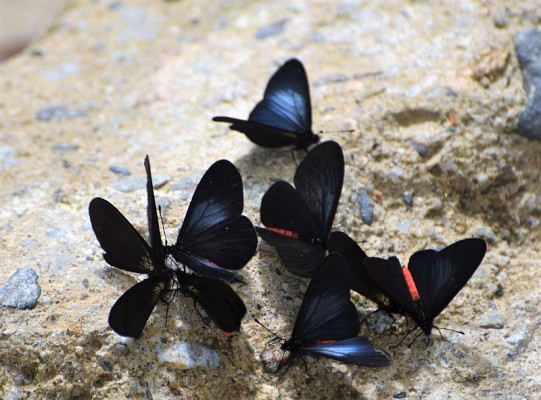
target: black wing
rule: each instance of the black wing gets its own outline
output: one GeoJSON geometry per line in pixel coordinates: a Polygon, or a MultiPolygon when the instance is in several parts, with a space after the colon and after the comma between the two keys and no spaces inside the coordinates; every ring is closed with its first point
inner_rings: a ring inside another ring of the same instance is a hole
{"type": "Polygon", "coordinates": [[[320,356],[323,356],[343,362],[372,367],[383,367],[389,365],[389,360],[387,356],[375,350],[370,342],[365,337],[356,337],[344,340],[310,344],[302,346],[301,351],[305,353],[309,353],[320,356]]]}
{"type": "Polygon", "coordinates": [[[163,247],[160,233],[159,228],[159,224],[156,205],[153,186],[150,162],[148,155],[145,158],[144,162],[147,178],[147,183],[146,187],[147,191],[147,217],[148,223],[149,235],[151,246],[155,251],[160,251],[163,247]]]}
{"type": "Polygon", "coordinates": [[[205,258],[220,267],[225,269],[236,270],[242,268],[252,257],[255,253],[257,246],[257,236],[250,220],[244,216],[240,216],[239,218],[227,225],[208,231],[203,235],[197,237],[189,243],[189,254],[199,258],[205,258]]]}
{"type": "Polygon", "coordinates": [[[302,132],[311,131],[312,120],[311,109],[311,103],[307,76],[304,67],[300,61],[296,59],[291,59],[284,64],[270,79],[264,94],[263,100],[259,102],[249,116],[249,120],[276,127],[288,132],[302,132]]]}
{"type": "Polygon", "coordinates": [[[332,253],[324,259],[314,275],[309,285],[297,317],[293,331],[291,340],[295,341],[310,342],[347,339],[357,336],[360,328],[360,324],[356,309],[350,299],[349,278],[349,269],[343,257],[336,253],[332,253]]]}
{"type": "Polygon", "coordinates": [[[157,277],[151,277],[136,284],[123,294],[116,302],[111,309],[109,316],[109,325],[116,333],[122,336],[127,336],[135,338],[140,338],[147,321],[156,304],[168,286],[168,280],[157,277]]]}
{"type": "MultiPolygon", "coordinates": [[[[220,160],[212,165],[202,178],[194,194],[176,242],[171,251],[177,261],[184,262],[187,256],[204,262],[199,264],[200,268],[205,269],[205,263],[209,262],[218,268],[238,269],[246,264],[255,252],[257,244],[257,237],[250,221],[245,217],[241,215],[243,207],[243,192],[241,176],[235,166],[226,160],[220,160]]],[[[201,274],[217,277],[212,271],[203,272],[198,270],[201,274]]]]}
{"type": "Polygon", "coordinates": [[[295,133],[284,131],[282,129],[267,125],[258,122],[247,120],[242,120],[234,118],[222,116],[217,116],[212,118],[213,121],[218,122],[224,122],[231,123],[230,129],[244,133],[252,142],[260,146],[270,148],[276,148],[296,144],[299,136],[295,133]]]}
{"type": "Polygon", "coordinates": [[[204,236],[210,231],[217,229],[234,221],[242,214],[243,206],[243,188],[241,176],[236,167],[230,162],[226,160],[221,160],[214,163],[206,172],[199,183],[195,191],[178,236],[177,243],[188,244],[200,236],[204,236]]]}
{"type": "Polygon", "coordinates": [[[468,281],[482,261],[486,251],[486,244],[484,240],[475,238],[469,238],[457,242],[440,251],[424,250],[414,253],[410,258],[408,267],[415,282],[427,319],[434,319],[450,302],[468,281]]]}
{"type": "Polygon", "coordinates": [[[399,261],[396,257],[392,257],[385,259],[374,257],[368,257],[363,260],[362,264],[366,273],[378,290],[388,297],[391,310],[388,312],[400,312],[404,311],[414,319],[418,320],[417,310],[407,284],[399,261]]]}
{"type": "Polygon", "coordinates": [[[269,244],[275,247],[279,256],[282,261],[284,266],[289,272],[302,277],[312,277],[312,276],[325,256],[326,250],[322,245],[313,243],[302,239],[296,239],[267,229],[256,227],[258,234],[269,244]]]}
{"type": "Polygon", "coordinates": [[[304,67],[299,60],[291,59],[284,64],[270,79],[264,94],[264,98],[256,106],[249,116],[248,121],[244,121],[227,117],[213,117],[214,121],[233,123],[229,128],[245,133],[252,142],[265,147],[279,147],[296,143],[298,148],[305,148],[312,143],[316,143],[320,138],[311,131],[312,122],[311,105],[308,81],[304,67]]]}
{"type": "Polygon", "coordinates": [[[203,307],[205,311],[215,324],[221,330],[228,336],[240,329],[240,325],[243,318],[246,313],[246,308],[242,300],[233,290],[230,286],[221,281],[189,274],[184,274],[179,279],[182,288],[183,283],[187,289],[184,293],[192,298],[203,307]]]}
{"type": "Polygon", "coordinates": [[[109,202],[101,198],[94,198],[89,205],[89,213],[92,227],[101,246],[104,251],[104,258],[106,262],[113,266],[127,271],[140,273],[155,274],[160,261],[155,255],[152,249],[124,216],[109,202]]]}
{"type": "Polygon", "coordinates": [[[274,229],[284,230],[292,234],[291,236],[299,235],[302,239],[309,240],[321,238],[323,234],[320,230],[318,222],[313,218],[307,205],[303,200],[297,190],[287,182],[283,181],[278,181],[271,186],[263,196],[261,206],[261,221],[267,228],[274,229]]]}
{"type": "Polygon", "coordinates": [[[339,144],[333,141],[328,141],[320,144],[311,150],[300,164],[295,174],[294,180],[295,186],[300,196],[310,211],[312,217],[317,224],[317,237],[321,239],[326,244],[327,239],[330,232],[342,189],[344,174],[344,158],[342,150],[339,144]]]}

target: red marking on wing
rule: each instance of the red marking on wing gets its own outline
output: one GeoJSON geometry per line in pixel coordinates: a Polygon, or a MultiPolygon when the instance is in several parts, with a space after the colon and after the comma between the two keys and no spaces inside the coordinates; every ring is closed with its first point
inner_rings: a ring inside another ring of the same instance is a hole
{"type": "Polygon", "coordinates": [[[413,301],[419,301],[420,297],[411,273],[408,268],[404,266],[402,269],[403,274],[405,279],[410,293],[412,297],[413,301]]]}
{"type": "Polygon", "coordinates": [[[207,259],[203,258],[202,259],[202,260],[214,266],[218,267],[220,266],[215,263],[207,259]]]}
{"type": "Polygon", "coordinates": [[[291,238],[298,239],[300,238],[300,235],[298,233],[283,229],[279,228],[267,227],[267,229],[271,231],[291,238]]]}
{"type": "Polygon", "coordinates": [[[316,341],[317,344],[327,344],[337,342],[334,340],[319,340],[321,341],[316,341]]]}
{"type": "Polygon", "coordinates": [[[232,337],[233,335],[234,337],[234,333],[232,332],[230,332],[222,331],[223,335],[227,337],[228,338],[232,337]]]}

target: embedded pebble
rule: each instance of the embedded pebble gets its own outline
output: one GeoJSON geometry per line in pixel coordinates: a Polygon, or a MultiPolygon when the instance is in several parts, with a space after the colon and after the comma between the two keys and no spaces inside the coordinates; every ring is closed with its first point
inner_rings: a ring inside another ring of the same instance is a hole
{"type": "Polygon", "coordinates": [[[61,80],[76,74],[79,72],[79,68],[78,64],[70,62],[65,62],[53,68],[43,72],[43,76],[49,81],[54,82],[61,80]]]}
{"type": "Polygon", "coordinates": [[[131,175],[131,172],[126,168],[121,166],[115,165],[111,165],[109,168],[110,171],[116,174],[127,176],[131,175]]]}
{"type": "Polygon", "coordinates": [[[366,190],[363,188],[359,188],[357,194],[358,203],[360,212],[360,216],[363,223],[370,226],[372,224],[374,216],[374,206],[372,201],[366,190]]]}
{"type": "Polygon", "coordinates": [[[391,315],[383,311],[378,311],[366,317],[365,322],[370,331],[377,335],[381,335],[384,332],[390,330],[394,323],[394,321],[391,315]]]}
{"type": "Polygon", "coordinates": [[[532,139],[541,140],[541,30],[533,28],[521,30],[517,33],[514,38],[516,53],[520,68],[522,72],[524,89],[527,93],[527,99],[525,107],[519,116],[517,133],[532,139]]]}
{"type": "Polygon", "coordinates": [[[506,343],[507,343],[516,347],[520,347],[524,344],[525,338],[524,334],[520,333],[515,333],[517,334],[514,334],[505,339],[506,343]]]}
{"type": "Polygon", "coordinates": [[[40,110],[36,114],[36,119],[43,121],[53,121],[63,119],[68,119],[80,117],[88,116],[87,112],[83,110],[74,110],[68,109],[66,106],[60,105],[58,106],[52,106],[44,108],[40,110]]]}
{"type": "Polygon", "coordinates": [[[482,321],[478,324],[479,327],[485,329],[503,329],[504,325],[501,315],[497,313],[489,313],[488,315],[484,316],[482,321]]]}
{"type": "Polygon", "coordinates": [[[426,145],[419,142],[415,140],[410,140],[409,143],[417,152],[421,157],[425,157],[428,155],[429,151],[428,147],[426,145]]]}
{"type": "Polygon", "coordinates": [[[21,268],[16,271],[9,279],[5,285],[0,290],[0,305],[7,307],[22,309],[33,309],[36,305],[41,293],[41,288],[38,282],[38,277],[34,270],[30,268],[21,268]]]}
{"type": "Polygon", "coordinates": [[[1,164],[5,166],[13,165],[18,163],[18,159],[16,158],[16,154],[17,152],[15,148],[11,146],[7,145],[4,145],[0,146],[0,164],[1,164]]]}
{"type": "Polygon", "coordinates": [[[414,202],[413,195],[409,193],[405,192],[401,195],[403,201],[405,205],[411,208],[414,206],[414,202]]]}
{"type": "Polygon", "coordinates": [[[218,367],[220,363],[220,356],[215,350],[207,346],[189,343],[187,342],[181,342],[169,347],[156,346],[156,350],[159,361],[176,367],[185,369],[199,367],[218,367]]]}
{"type": "Polygon", "coordinates": [[[396,222],[396,228],[403,233],[408,233],[409,229],[410,230],[412,223],[411,221],[404,220],[400,220],[396,222]]]}
{"type": "Polygon", "coordinates": [[[284,18],[273,22],[266,26],[262,27],[256,32],[255,37],[256,39],[261,40],[270,37],[275,36],[283,32],[286,25],[289,20],[288,18],[284,18]]]}
{"type": "Polygon", "coordinates": [[[498,240],[497,236],[494,233],[490,228],[483,226],[481,226],[476,229],[476,236],[483,239],[489,243],[489,244],[493,244],[497,242],[498,240]]]}
{"type": "Polygon", "coordinates": [[[69,231],[63,228],[56,228],[58,229],[54,229],[46,231],[46,236],[50,238],[61,238],[66,236],[68,232],[69,231]]]}

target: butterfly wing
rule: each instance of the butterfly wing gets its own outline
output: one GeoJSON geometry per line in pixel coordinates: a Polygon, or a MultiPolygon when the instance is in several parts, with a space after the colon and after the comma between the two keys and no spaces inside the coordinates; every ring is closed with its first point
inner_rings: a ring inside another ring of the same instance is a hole
{"type": "Polygon", "coordinates": [[[111,265],[117,268],[132,272],[149,274],[151,275],[156,273],[156,266],[160,265],[160,261],[146,242],[125,217],[109,202],[101,198],[94,198],[89,205],[89,214],[93,230],[104,252],[104,260],[111,265]]]}
{"type": "Polygon", "coordinates": [[[147,321],[155,306],[164,291],[167,289],[168,281],[159,277],[151,277],[136,284],[123,294],[116,302],[111,309],[109,316],[109,325],[118,335],[136,338],[140,338],[147,321]]]}
{"type": "Polygon", "coordinates": [[[283,131],[282,129],[260,123],[255,121],[245,120],[222,116],[215,116],[212,120],[216,122],[224,122],[231,123],[230,129],[244,133],[252,142],[260,146],[270,148],[276,148],[296,144],[298,139],[298,135],[292,132],[283,131]]]}
{"type": "Polygon", "coordinates": [[[179,278],[179,281],[184,282],[189,291],[188,295],[201,305],[207,314],[221,331],[228,336],[240,329],[240,325],[243,318],[246,313],[246,308],[243,301],[233,290],[230,286],[223,282],[215,279],[211,279],[194,275],[185,274],[185,278],[179,278]]]}
{"type": "Polygon", "coordinates": [[[347,262],[350,269],[351,281],[350,288],[355,291],[384,308],[388,305],[389,301],[386,295],[377,288],[371,281],[366,272],[362,262],[367,256],[363,250],[358,246],[356,242],[343,232],[331,232],[328,242],[328,248],[329,252],[336,252],[341,254],[347,262]]]}
{"type": "MultiPolygon", "coordinates": [[[[226,160],[220,160],[212,165],[202,178],[194,194],[176,242],[171,251],[177,262],[188,262],[187,266],[202,274],[217,278],[216,269],[238,269],[246,264],[255,252],[257,244],[257,237],[250,221],[245,217],[241,215],[243,207],[243,192],[241,176],[235,166],[226,160]],[[191,261],[186,260],[191,257],[191,261]]],[[[237,275],[229,273],[230,278],[237,275]]]]}
{"type": "Polygon", "coordinates": [[[356,309],[350,299],[349,278],[349,269],[343,257],[335,252],[325,258],[314,275],[308,287],[295,323],[292,335],[292,341],[310,342],[347,339],[357,336],[360,328],[359,320],[356,309]]]}
{"type": "Polygon", "coordinates": [[[312,277],[317,268],[323,259],[326,251],[324,247],[318,244],[315,244],[305,240],[292,238],[279,233],[274,232],[267,229],[256,227],[257,232],[267,243],[275,247],[278,254],[283,263],[284,267],[290,272],[301,277],[312,277]]]}
{"type": "Polygon", "coordinates": [[[294,181],[296,189],[317,225],[317,229],[314,233],[319,240],[325,244],[329,235],[342,190],[344,174],[344,158],[342,150],[339,144],[333,141],[328,141],[320,144],[311,150],[298,167],[294,177],[294,181]]]}
{"type": "Polygon", "coordinates": [[[387,356],[375,350],[370,342],[366,338],[357,336],[352,338],[338,341],[322,342],[307,345],[303,345],[301,351],[305,353],[309,353],[320,356],[323,356],[343,362],[372,367],[383,367],[389,365],[389,360],[387,356]]]}
{"type": "Polygon", "coordinates": [[[145,158],[144,162],[147,178],[147,182],[146,186],[147,192],[147,215],[149,234],[151,246],[155,251],[160,251],[163,247],[160,233],[159,229],[159,225],[156,205],[153,186],[150,162],[148,155],[145,158]]]}
{"type": "Polygon", "coordinates": [[[399,261],[396,257],[392,257],[385,259],[374,257],[369,257],[362,260],[362,265],[370,280],[374,285],[388,300],[389,306],[392,308],[390,312],[405,312],[413,318],[417,320],[417,310],[407,284],[399,261]]]}
{"type": "Polygon", "coordinates": [[[301,132],[310,131],[312,122],[310,95],[307,76],[304,67],[300,61],[296,59],[291,59],[284,64],[270,79],[264,94],[263,100],[259,102],[249,116],[249,120],[263,124],[276,127],[287,132],[301,132]]]}
{"type": "Polygon", "coordinates": [[[427,319],[432,319],[438,316],[468,281],[482,261],[486,251],[486,244],[484,240],[476,238],[469,238],[454,243],[440,251],[430,250],[423,250],[415,253],[411,256],[408,267],[415,282],[427,319]]]}

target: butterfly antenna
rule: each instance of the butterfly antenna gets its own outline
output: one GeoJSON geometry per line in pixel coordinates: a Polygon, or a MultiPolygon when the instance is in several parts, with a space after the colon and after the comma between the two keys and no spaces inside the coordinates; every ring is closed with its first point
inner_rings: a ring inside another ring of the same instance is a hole
{"type": "Polygon", "coordinates": [[[355,132],[355,129],[348,129],[344,130],[328,131],[325,132],[323,131],[319,131],[318,134],[321,135],[329,134],[334,133],[351,133],[355,132]]]}
{"type": "MultiPolygon", "coordinates": [[[[417,339],[422,333],[423,335],[423,331],[422,331],[418,333],[412,341],[408,344],[408,348],[412,347],[411,346],[417,339]]],[[[431,336],[427,335],[427,348],[430,343],[430,337],[431,336]]]]}
{"type": "Polygon", "coordinates": [[[158,206],[158,210],[160,218],[160,219],[162,226],[162,230],[164,235],[165,247],[167,247],[167,239],[164,224],[162,216],[161,207],[161,205],[158,206]]]}
{"type": "MultiPolygon", "coordinates": [[[[273,335],[273,338],[270,340],[272,341],[276,339],[281,340],[285,340],[282,338],[274,332],[264,325],[256,318],[254,318],[254,321],[261,326],[266,330],[273,335]]],[[[282,357],[283,359],[283,354],[282,357]]]]}
{"type": "Polygon", "coordinates": [[[441,328],[437,326],[434,325],[434,329],[435,327],[438,331],[440,335],[443,340],[449,342],[449,340],[445,338],[446,337],[442,334],[441,330],[445,330],[454,332],[460,334],[464,335],[465,333],[461,331],[456,330],[449,328],[441,328]]]}

